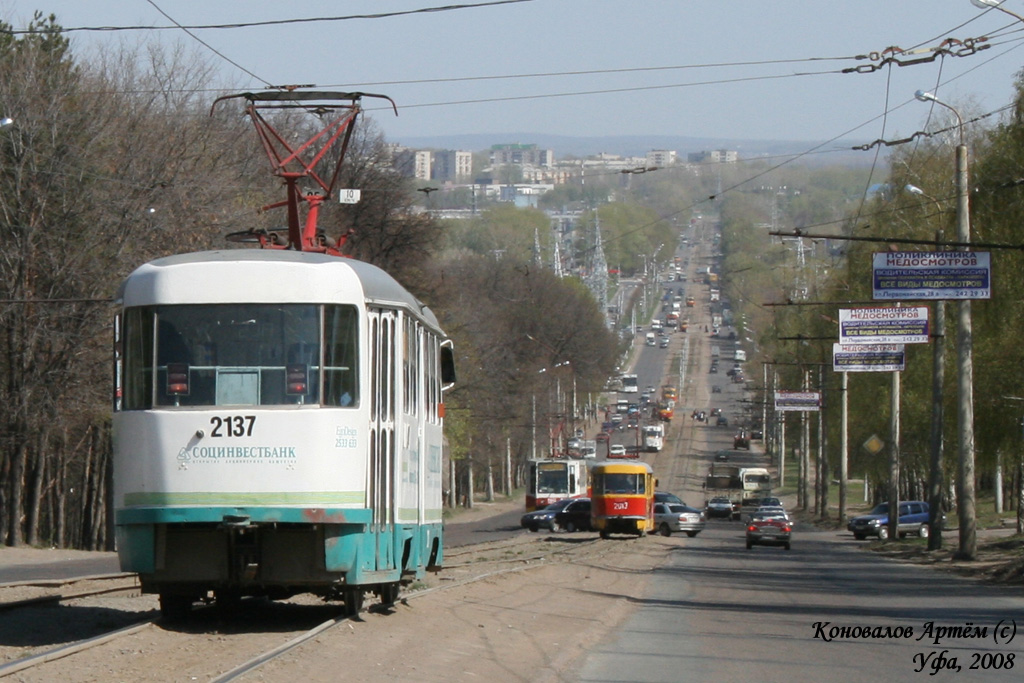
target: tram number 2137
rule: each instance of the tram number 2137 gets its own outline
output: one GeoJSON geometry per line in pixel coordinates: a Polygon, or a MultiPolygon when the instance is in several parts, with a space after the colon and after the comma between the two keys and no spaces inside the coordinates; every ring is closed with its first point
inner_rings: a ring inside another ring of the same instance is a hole
{"type": "Polygon", "coordinates": [[[235,437],[252,436],[256,416],[252,415],[243,416],[241,415],[220,417],[216,416],[210,418],[210,422],[212,427],[211,433],[211,437],[235,437]]]}

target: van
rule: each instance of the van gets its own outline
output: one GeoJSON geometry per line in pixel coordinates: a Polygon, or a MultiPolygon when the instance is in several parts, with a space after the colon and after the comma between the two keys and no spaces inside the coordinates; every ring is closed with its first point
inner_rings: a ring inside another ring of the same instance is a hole
{"type": "Polygon", "coordinates": [[[734,353],[734,359],[739,362],[745,362],[747,359],[746,353],[741,349],[736,349],[734,353]]]}
{"type": "Polygon", "coordinates": [[[645,342],[647,346],[656,346],[656,337],[654,332],[648,332],[646,335],[646,342],[645,342]]]}

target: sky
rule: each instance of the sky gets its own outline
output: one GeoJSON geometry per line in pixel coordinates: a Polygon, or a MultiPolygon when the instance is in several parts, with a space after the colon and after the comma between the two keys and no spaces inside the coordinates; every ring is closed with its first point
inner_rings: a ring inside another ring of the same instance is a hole
{"type": "MultiPolygon", "coordinates": [[[[356,90],[390,95],[400,108],[398,117],[369,98],[363,105],[390,141],[426,136],[548,133],[571,136],[663,135],[736,140],[835,141],[867,142],[905,137],[925,127],[934,106],[914,100],[915,90],[927,90],[968,117],[995,112],[1010,103],[1016,74],[1024,64],[1024,21],[998,10],[981,10],[967,0],[468,0],[365,0],[284,2],[261,0],[0,0],[0,17],[16,29],[25,27],[36,9],[53,14],[64,28],[142,26],[128,31],[69,31],[75,54],[84,57],[119,45],[181,44],[214,66],[227,93],[263,89],[266,85],[313,84],[323,90],[356,90]],[[944,55],[935,52],[948,37],[959,41],[952,49],[970,53],[963,43],[989,46],[972,54],[944,55]],[[908,52],[892,55],[901,62],[925,60],[917,64],[878,66],[892,46],[908,52]],[[263,26],[181,29],[174,26],[276,22],[263,26]],[[339,18],[382,13],[399,13],[373,18],[339,18]]],[[[1024,17],[1024,0],[1005,0],[1003,7],[1024,17]]],[[[949,117],[940,106],[933,116],[949,117]]]]}

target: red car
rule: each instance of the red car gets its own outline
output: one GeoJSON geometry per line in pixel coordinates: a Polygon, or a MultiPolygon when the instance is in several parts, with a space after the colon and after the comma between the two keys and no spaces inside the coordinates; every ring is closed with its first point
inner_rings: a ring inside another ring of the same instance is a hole
{"type": "Polygon", "coordinates": [[[792,525],[789,519],[783,514],[773,514],[754,513],[748,522],[746,534],[746,547],[751,550],[754,545],[782,545],[787,551],[791,549],[791,539],[792,525]]]}

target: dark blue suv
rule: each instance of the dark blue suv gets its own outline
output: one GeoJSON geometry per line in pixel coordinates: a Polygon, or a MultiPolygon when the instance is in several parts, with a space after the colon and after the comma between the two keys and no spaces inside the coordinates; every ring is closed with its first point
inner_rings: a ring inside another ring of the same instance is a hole
{"type": "MultiPolygon", "coordinates": [[[[881,540],[889,539],[889,508],[888,503],[880,503],[868,514],[852,518],[848,523],[848,528],[857,540],[862,540],[869,536],[876,536],[881,540]]],[[[919,501],[901,501],[899,505],[898,532],[900,537],[912,534],[922,538],[927,538],[929,533],[929,506],[927,502],[919,501]]]]}

